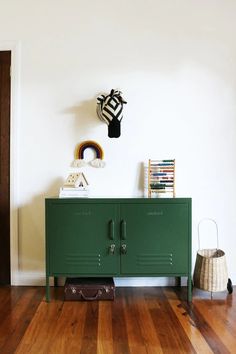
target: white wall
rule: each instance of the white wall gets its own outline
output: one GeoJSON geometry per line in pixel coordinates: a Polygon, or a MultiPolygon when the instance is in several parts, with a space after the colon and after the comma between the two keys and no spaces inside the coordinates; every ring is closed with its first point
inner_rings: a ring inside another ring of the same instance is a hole
{"type": "MultiPolygon", "coordinates": [[[[197,224],[204,216],[216,219],[219,227],[220,245],[226,252],[230,278],[236,283],[235,257],[236,253],[236,204],[236,189],[235,185],[236,167],[235,153],[236,145],[236,46],[234,34],[236,30],[236,3],[232,0],[179,1],[143,0],[120,0],[83,1],[79,0],[61,1],[0,0],[0,42],[13,41],[20,44],[19,72],[20,80],[19,98],[20,104],[17,119],[17,185],[19,236],[19,263],[18,284],[38,283],[43,278],[44,266],[44,197],[56,195],[70,168],[76,144],[88,139],[95,140],[103,147],[107,164],[105,169],[88,168],[84,171],[92,186],[90,195],[131,197],[143,195],[143,180],[142,165],[150,158],[176,158],[177,197],[193,197],[193,265],[197,247],[197,224]],[[120,88],[128,103],[125,107],[121,138],[109,140],[106,127],[95,115],[96,97],[100,92],[107,92],[112,88],[120,88]]],[[[214,239],[211,240],[203,246],[214,246],[214,239]]]]}

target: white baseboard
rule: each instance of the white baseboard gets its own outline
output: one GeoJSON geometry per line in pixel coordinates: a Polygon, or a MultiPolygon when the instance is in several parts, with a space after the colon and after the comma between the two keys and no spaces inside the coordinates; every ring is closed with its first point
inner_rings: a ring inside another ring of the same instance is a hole
{"type": "MultiPolygon", "coordinates": [[[[139,277],[131,278],[125,277],[127,278],[114,278],[115,284],[118,287],[128,286],[132,287],[151,286],[172,286],[176,285],[176,279],[173,277],[168,278],[148,277],[149,278],[143,277],[139,277]]],[[[19,286],[45,286],[46,281],[44,272],[26,272],[20,271],[12,276],[12,285],[19,286]]],[[[181,283],[184,287],[187,282],[186,278],[182,278],[181,283]]],[[[59,279],[59,285],[64,284],[64,278],[59,279]]],[[[50,285],[53,285],[53,278],[50,278],[50,285]]]]}
{"type": "Polygon", "coordinates": [[[43,272],[28,272],[18,271],[17,273],[15,272],[12,276],[12,285],[19,286],[44,286],[45,284],[45,273],[43,272]]]}
{"type": "MultiPolygon", "coordinates": [[[[144,277],[136,277],[134,278],[114,278],[115,284],[117,287],[126,286],[135,287],[150,286],[175,286],[176,284],[176,278],[174,277],[167,277],[169,278],[163,277],[148,277],[142,278],[144,277]]],[[[182,278],[181,281],[181,285],[184,286],[188,283],[187,282],[186,278],[182,278]]]]}
{"type": "MultiPolygon", "coordinates": [[[[176,278],[174,277],[133,277],[116,278],[115,276],[114,280],[117,287],[129,286],[130,287],[153,286],[176,286],[176,278]]],[[[12,277],[12,285],[25,286],[45,286],[46,281],[44,272],[26,272],[20,271],[13,274],[12,277]]],[[[187,278],[182,276],[181,281],[181,285],[186,287],[187,283],[187,278]]],[[[64,278],[59,278],[59,285],[64,285],[64,278]]],[[[236,275],[230,278],[233,284],[235,284],[236,275]]],[[[50,281],[50,285],[53,285],[53,279],[51,276],[50,281]]]]}

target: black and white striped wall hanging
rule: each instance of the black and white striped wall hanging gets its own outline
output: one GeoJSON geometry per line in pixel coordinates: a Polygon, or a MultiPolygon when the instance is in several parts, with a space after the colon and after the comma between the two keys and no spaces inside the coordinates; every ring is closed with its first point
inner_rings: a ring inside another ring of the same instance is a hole
{"type": "Polygon", "coordinates": [[[112,89],[110,93],[107,95],[103,94],[97,97],[97,113],[98,117],[108,125],[108,136],[111,138],[117,138],[120,136],[121,132],[121,123],[123,116],[123,105],[127,103],[121,96],[122,92],[118,90],[112,89]]]}

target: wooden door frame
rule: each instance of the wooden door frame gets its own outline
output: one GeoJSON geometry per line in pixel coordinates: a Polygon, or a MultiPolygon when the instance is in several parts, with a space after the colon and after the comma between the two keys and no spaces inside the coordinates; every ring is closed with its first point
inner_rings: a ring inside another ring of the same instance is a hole
{"type": "Polygon", "coordinates": [[[19,117],[19,96],[20,90],[19,86],[20,80],[20,43],[17,41],[0,41],[0,51],[11,51],[11,86],[10,121],[10,251],[11,285],[19,285],[19,253],[18,240],[18,200],[17,195],[18,191],[17,187],[18,181],[18,147],[19,117]]]}

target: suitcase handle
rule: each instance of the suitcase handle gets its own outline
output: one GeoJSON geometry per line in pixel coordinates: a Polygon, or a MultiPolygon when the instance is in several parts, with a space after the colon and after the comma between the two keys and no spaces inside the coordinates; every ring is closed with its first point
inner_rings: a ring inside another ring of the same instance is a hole
{"type": "Polygon", "coordinates": [[[90,301],[96,300],[102,293],[102,290],[99,289],[96,294],[92,297],[87,297],[89,296],[84,295],[82,290],[79,291],[79,293],[83,299],[83,300],[90,301]]]}

